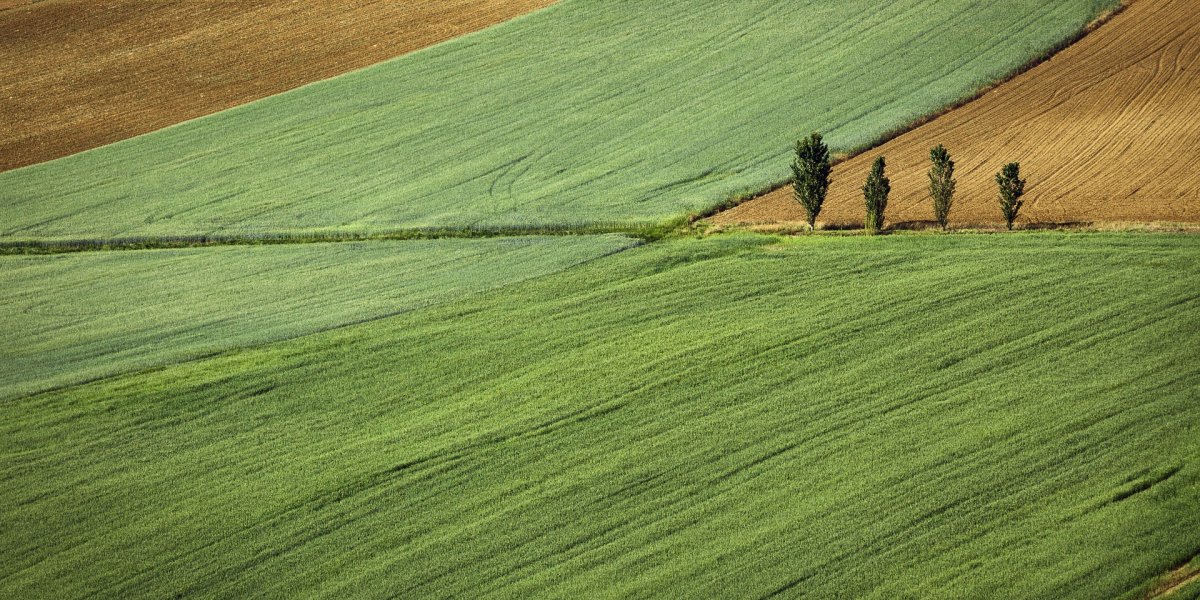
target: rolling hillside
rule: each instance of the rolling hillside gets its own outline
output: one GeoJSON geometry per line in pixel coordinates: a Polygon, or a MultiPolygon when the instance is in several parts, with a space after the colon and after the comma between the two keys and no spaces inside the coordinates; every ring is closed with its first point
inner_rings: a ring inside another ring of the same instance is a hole
{"type": "MultiPolygon", "coordinates": [[[[783,181],[795,137],[819,129],[843,152],[965,97],[1077,33],[1116,0],[689,0],[198,2],[0,0],[0,28],[31,33],[0,38],[0,126],[29,132],[0,156],[52,155],[145,130],[153,132],[0,175],[0,582],[0,598],[943,598],[1189,600],[1200,594],[1200,234],[1038,231],[786,236],[681,226],[683,216],[783,181]],[[255,100],[272,93],[420,47],[398,58],[255,100]],[[542,9],[462,37],[457,34],[544,5],[542,9]]],[[[1199,107],[1200,21],[1182,0],[1137,0],[1123,14],[1045,64],[883,147],[893,164],[892,221],[928,219],[922,194],[928,145],[947,143],[960,163],[956,222],[990,221],[993,162],[1021,158],[1031,179],[1028,219],[1085,220],[1194,220],[1199,107]]],[[[860,172],[875,150],[837,167],[827,222],[861,221],[860,172]]],[[[718,223],[791,219],[786,189],[717,216],[718,223]]]]}
{"type": "Polygon", "coordinates": [[[836,3],[775,0],[672,2],[629,0],[602,3],[567,0],[526,17],[350,74],[89,152],[0,174],[0,237],[10,240],[38,238],[87,239],[385,230],[428,227],[576,226],[599,223],[661,222],[717,204],[734,192],[781,180],[796,133],[820,128],[840,148],[864,145],[886,131],[956,100],[1072,34],[1113,2],[1105,0],[1016,1],[997,4],[958,0],[857,0],[836,3]]]}
{"type": "Polygon", "coordinates": [[[1200,300],[1200,236],[1041,234],[782,239],[733,236],[654,243],[556,274],[391,318],[0,404],[0,596],[115,597],[581,597],[585,596],[947,598],[1135,598],[1200,552],[1200,300]]]}
{"type": "Polygon", "coordinates": [[[417,2],[385,2],[362,0],[323,2],[280,0],[229,1],[71,0],[0,0],[0,23],[0,171],[45,161],[135,136],[386,60],[508,19],[547,5],[553,0],[444,0],[417,2]]]}
{"type": "MultiPolygon", "coordinates": [[[[958,164],[958,195],[950,221],[961,224],[1001,222],[993,176],[1007,161],[1020,161],[1028,181],[1027,204],[1019,223],[1039,222],[1154,221],[1200,223],[1200,72],[1200,10],[1189,0],[1135,0],[1122,14],[1049,61],[967,105],[836,167],[822,221],[835,224],[862,223],[862,184],[876,155],[887,155],[893,191],[888,217],[891,222],[932,220],[926,175],[931,146],[945,144],[958,164]]],[[[803,212],[791,198],[791,188],[785,188],[716,216],[718,224],[803,221],[803,212]]]]}

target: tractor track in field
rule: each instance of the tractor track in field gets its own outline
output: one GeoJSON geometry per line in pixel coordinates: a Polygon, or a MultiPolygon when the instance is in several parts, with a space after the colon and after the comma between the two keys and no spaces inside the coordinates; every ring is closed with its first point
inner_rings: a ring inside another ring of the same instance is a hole
{"type": "Polygon", "coordinates": [[[142,134],[367,66],[486,27],[552,4],[555,0],[457,0],[309,2],[290,0],[261,0],[254,2],[170,2],[139,0],[0,0],[0,123],[0,172],[45,161],[142,134]]]}
{"type": "MultiPolygon", "coordinates": [[[[1200,95],[1200,15],[1190,0],[1135,0],[1110,21],[1045,62],[970,102],[875,148],[835,165],[829,194],[819,220],[828,226],[861,225],[863,217],[861,186],[876,155],[886,156],[893,189],[887,217],[891,225],[920,225],[933,219],[927,188],[928,152],[933,145],[945,144],[956,162],[958,186],[950,222],[961,226],[1001,222],[993,176],[1005,162],[1019,161],[1028,182],[1026,204],[1018,223],[1200,222],[1200,95]]],[[[803,214],[788,185],[713,216],[717,225],[803,222],[803,214]]]]}

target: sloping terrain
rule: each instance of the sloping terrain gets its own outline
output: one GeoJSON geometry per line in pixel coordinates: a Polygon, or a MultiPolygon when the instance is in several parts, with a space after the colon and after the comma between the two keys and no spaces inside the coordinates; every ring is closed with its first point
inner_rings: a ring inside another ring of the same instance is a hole
{"type": "MultiPolygon", "coordinates": [[[[1158,593],[1197,594],[1190,572],[1200,556],[1200,236],[1024,232],[1011,235],[763,236],[670,237],[647,245],[619,235],[313,243],[0,257],[0,478],[0,597],[326,597],[1015,598],[1139,600],[1158,593]]],[[[819,128],[842,150],[944,105],[1061,40],[1113,3],[1106,0],[691,1],[565,0],[543,11],[376,66],[89,152],[0,174],[0,241],[156,238],[185,244],[208,234],[307,242],[307,234],[377,233],[410,228],[560,227],[662,222],[783,176],[794,137],[819,128]]]]}
{"type": "Polygon", "coordinates": [[[45,0],[32,4],[26,0],[0,0],[0,9],[16,6],[0,14],[0,171],[41,162],[141,134],[370,65],[547,6],[552,0],[454,0],[390,2],[374,0],[323,2],[284,0],[225,1],[45,0]]]}
{"type": "Polygon", "coordinates": [[[366,324],[0,404],[0,596],[227,597],[629,597],[1080,598],[1132,598],[1200,551],[1200,314],[1198,236],[1036,233],[1032,234],[791,239],[731,236],[658,242],[524,283],[366,324]]]}
{"type": "Polygon", "coordinates": [[[0,256],[0,329],[5,332],[5,343],[0,344],[0,400],[136,369],[165,365],[244,346],[291,338],[338,326],[372,320],[557,271],[634,245],[637,241],[621,236],[565,236],[558,237],[225,247],[173,250],[98,252],[45,256],[0,256]]]}
{"type": "Polygon", "coordinates": [[[819,129],[841,148],[860,145],[895,127],[946,105],[1026,62],[1033,55],[1073,35],[1112,0],[979,2],[971,0],[857,0],[833,3],[766,0],[668,2],[567,0],[519,19],[375,66],[100,149],[0,174],[0,237],[79,239],[330,231],[378,231],[398,228],[540,226],[664,221],[720,203],[734,192],[784,178],[789,150],[798,133],[819,129]]]}
{"type": "MultiPolygon", "coordinates": [[[[1019,161],[1027,181],[1027,204],[1018,223],[1121,221],[1200,222],[1200,50],[1200,11],[1192,0],[1135,0],[1122,14],[1045,63],[968,104],[879,147],[837,166],[821,220],[831,224],[862,223],[863,215],[861,187],[876,155],[886,155],[893,191],[887,215],[890,222],[933,220],[928,191],[929,148],[941,143],[949,149],[957,164],[958,191],[950,220],[959,224],[1003,222],[997,205],[994,175],[1006,162],[1019,161]]],[[[714,217],[717,223],[803,221],[803,210],[792,200],[790,186],[714,217]]]]}

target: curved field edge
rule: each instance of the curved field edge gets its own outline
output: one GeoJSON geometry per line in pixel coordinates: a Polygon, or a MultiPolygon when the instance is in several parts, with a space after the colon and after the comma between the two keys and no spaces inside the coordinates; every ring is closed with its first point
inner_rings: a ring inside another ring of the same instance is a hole
{"type": "Polygon", "coordinates": [[[1200,555],[1197,555],[1187,562],[1172,570],[1145,587],[1146,591],[1129,595],[1130,598],[1136,598],[1140,600],[1192,600],[1200,597],[1200,555]]]}
{"type": "Polygon", "coordinates": [[[0,350],[0,400],[206,356],[399,314],[552,273],[637,245],[638,241],[621,235],[560,237],[321,244],[85,253],[68,256],[0,256],[0,301],[7,309],[0,321],[7,340],[0,350]]]}
{"type": "Polygon", "coordinates": [[[635,0],[601,4],[567,0],[525,17],[372,67],[138,138],[44,164],[0,174],[0,214],[4,238],[81,239],[259,234],[319,230],[373,231],[402,228],[531,227],[603,222],[659,223],[718,204],[738,190],[761,187],[785,175],[788,151],[797,133],[820,128],[839,147],[852,147],[961,98],[1078,31],[1112,2],[1077,0],[1049,4],[1027,0],[1001,7],[964,1],[903,0],[826,4],[760,0],[665,3],[635,0]]]}
{"type": "Polygon", "coordinates": [[[8,11],[0,1],[0,101],[0,171],[38,163],[122,140],[367,66],[495,24],[551,4],[551,0],[443,0],[436,2],[291,2],[287,0],[248,2],[146,2],[142,0],[99,1],[45,0],[29,7],[18,0],[8,11]]]}
{"type": "MultiPolygon", "coordinates": [[[[1020,161],[1029,183],[1021,224],[1123,222],[1200,223],[1200,172],[1191,167],[1200,161],[1200,92],[1200,20],[1190,2],[1173,0],[1136,0],[1102,27],[1034,69],[934,121],[836,166],[822,221],[831,226],[862,225],[861,186],[875,156],[885,155],[894,192],[888,210],[891,223],[903,227],[927,224],[933,217],[927,190],[928,151],[933,145],[945,144],[958,164],[959,187],[950,221],[960,226],[1000,222],[992,176],[1008,161],[1020,161]]],[[[713,217],[717,224],[799,222],[803,211],[790,199],[791,187],[785,187],[713,217]]]]}
{"type": "Polygon", "coordinates": [[[8,595],[34,589],[66,598],[83,595],[484,596],[670,595],[674,597],[781,596],[1098,598],[1129,594],[1200,551],[1200,440],[1196,439],[1200,341],[1195,235],[1039,234],[790,239],[740,236],[665,241],[455,303],[232,354],[0,404],[0,514],[9,525],[0,554],[0,591],[8,595]]]}

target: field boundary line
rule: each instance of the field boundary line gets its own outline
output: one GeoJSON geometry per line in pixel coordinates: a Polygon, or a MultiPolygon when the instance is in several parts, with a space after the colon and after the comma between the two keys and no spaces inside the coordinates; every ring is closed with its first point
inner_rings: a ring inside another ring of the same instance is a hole
{"type": "Polygon", "coordinates": [[[0,255],[59,254],[92,251],[167,249],[245,245],[287,245],[294,244],[447,239],[472,239],[549,236],[574,236],[620,234],[646,242],[658,240],[677,230],[686,223],[683,218],[662,223],[595,223],[567,225],[478,227],[440,227],[412,228],[359,232],[343,232],[335,231],[300,233],[218,234],[108,238],[91,238],[0,241],[0,255]]]}

